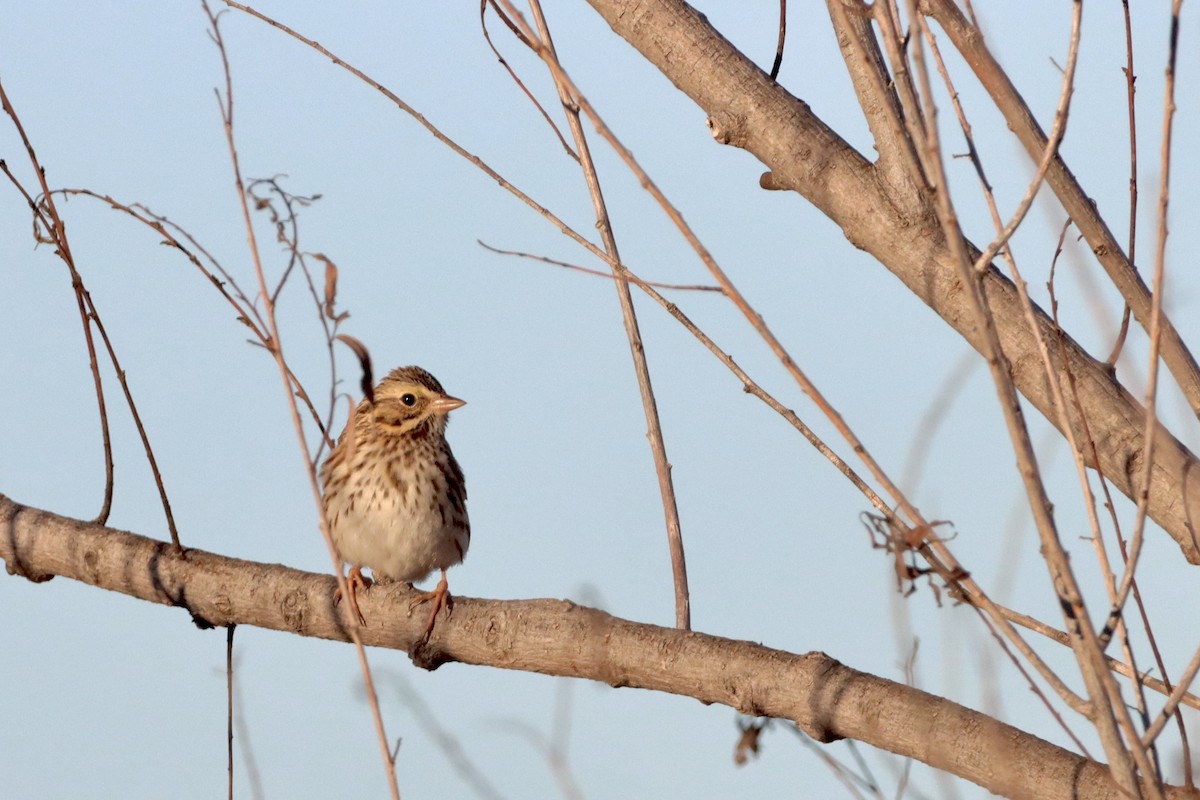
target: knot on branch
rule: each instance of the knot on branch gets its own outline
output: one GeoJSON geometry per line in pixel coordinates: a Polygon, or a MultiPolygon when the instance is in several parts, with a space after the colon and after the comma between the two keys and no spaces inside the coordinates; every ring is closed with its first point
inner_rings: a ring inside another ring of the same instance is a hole
{"type": "Polygon", "coordinates": [[[761,174],[759,180],[759,187],[768,191],[791,191],[792,187],[785,185],[776,177],[775,173],[769,171],[761,174]]]}
{"type": "Polygon", "coordinates": [[[16,556],[6,562],[6,571],[10,575],[24,578],[34,583],[41,583],[49,581],[55,576],[51,574],[33,572],[24,566],[16,556]]]}
{"type": "Polygon", "coordinates": [[[706,123],[713,137],[718,143],[738,147],[744,147],[745,137],[743,132],[744,122],[739,116],[731,112],[722,110],[715,112],[707,118],[706,123]]]}
{"type": "Polygon", "coordinates": [[[416,640],[407,652],[413,664],[419,668],[432,672],[450,660],[438,646],[428,641],[424,636],[416,640]]]}
{"type": "Polygon", "coordinates": [[[792,720],[798,728],[815,741],[826,744],[846,738],[837,732],[834,720],[835,712],[839,703],[846,697],[851,674],[840,662],[821,652],[812,652],[805,655],[805,659],[816,659],[821,662],[813,674],[813,687],[809,708],[809,713],[806,717],[792,720]]]}

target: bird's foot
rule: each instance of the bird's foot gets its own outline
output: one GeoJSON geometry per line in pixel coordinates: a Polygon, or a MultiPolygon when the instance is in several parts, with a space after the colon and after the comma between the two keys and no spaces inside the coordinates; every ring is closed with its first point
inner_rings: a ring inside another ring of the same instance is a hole
{"type": "Polygon", "coordinates": [[[410,613],[415,607],[428,601],[432,601],[432,607],[424,633],[419,641],[423,643],[428,641],[434,627],[437,615],[442,608],[446,608],[449,613],[452,608],[453,598],[449,591],[445,570],[443,568],[441,578],[434,590],[414,598],[410,603],[410,613]]]}
{"type": "MultiPolygon", "coordinates": [[[[372,584],[372,580],[363,575],[360,567],[352,567],[349,571],[347,577],[347,583],[349,591],[349,604],[360,624],[365,625],[365,619],[359,607],[356,594],[359,589],[367,590],[372,584]]],[[[334,602],[337,606],[342,598],[342,592],[340,586],[334,593],[334,602]]]]}

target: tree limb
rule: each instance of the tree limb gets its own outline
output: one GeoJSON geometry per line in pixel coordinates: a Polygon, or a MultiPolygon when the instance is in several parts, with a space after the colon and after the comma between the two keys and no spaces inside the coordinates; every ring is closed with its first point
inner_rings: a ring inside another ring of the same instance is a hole
{"type": "MultiPolygon", "coordinates": [[[[997,794],[1015,798],[1114,799],[1122,796],[1105,767],[977,712],[903,684],[856,671],[819,652],[796,655],[747,642],[628,621],[563,600],[491,601],[457,597],[452,614],[439,620],[428,647],[413,658],[426,668],[457,662],[601,681],[614,686],[662,691],[728,706],[747,714],[791,720],[818,742],[853,738],[965,778],[997,794]]],[[[351,639],[333,599],[336,584],[332,577],[190,549],[178,554],[169,543],[27,507],[0,495],[0,554],[11,573],[39,580],[62,576],[152,602],[184,608],[199,627],[246,625],[345,642],[351,639]]],[[[424,615],[408,616],[412,592],[405,584],[377,585],[359,597],[367,623],[360,631],[365,644],[408,651],[422,638],[424,615]]],[[[1168,798],[1200,797],[1172,788],[1168,798]]]]}
{"type": "MultiPolygon", "coordinates": [[[[1147,333],[1151,330],[1152,294],[1099,213],[1094,202],[1087,196],[1060,155],[1056,154],[1047,171],[1046,180],[1080,232],[1084,235],[1096,258],[1147,333]]],[[[1016,137],[1036,162],[1046,150],[1047,137],[1018,91],[988,49],[979,30],[968,20],[955,3],[944,0],[929,0],[925,8],[944,30],[990,95],[1016,137]]],[[[1195,413],[1200,416],[1200,367],[1171,322],[1163,315],[1161,322],[1161,341],[1162,357],[1195,413]]]]}
{"type": "MultiPolygon", "coordinates": [[[[680,0],[587,0],[620,37],[624,38],[709,115],[708,122],[716,141],[748,150],[772,171],[761,180],[766,188],[795,190],[841,227],[852,244],[875,257],[979,351],[984,344],[949,248],[927,204],[906,202],[903,194],[892,191],[877,169],[802,103],[770,78],[707,23],[707,18],[680,0]]],[[[1105,367],[1068,336],[1060,336],[1052,320],[1039,308],[1036,321],[1052,349],[1052,363],[1074,374],[1081,406],[1097,443],[1100,471],[1127,496],[1136,498],[1144,444],[1145,410],[1105,367]]],[[[1155,456],[1149,488],[1149,515],[1173,537],[1187,560],[1200,565],[1200,460],[1159,424],[1156,428],[1155,456]]],[[[1026,324],[1015,287],[992,266],[982,282],[1017,389],[1053,424],[1059,424],[1035,337],[1026,324]]],[[[1075,407],[1065,412],[1078,436],[1083,434],[1075,407]]],[[[979,249],[969,246],[970,257],[978,259],[979,249]]]]}

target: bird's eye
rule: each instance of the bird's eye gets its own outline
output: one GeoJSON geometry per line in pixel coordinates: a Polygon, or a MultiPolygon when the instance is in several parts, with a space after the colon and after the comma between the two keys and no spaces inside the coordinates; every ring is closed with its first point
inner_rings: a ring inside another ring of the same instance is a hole
{"type": "Polygon", "coordinates": [[[414,406],[416,402],[416,398],[414,394],[410,393],[406,393],[400,398],[402,403],[407,406],[410,407],[414,406]]]}

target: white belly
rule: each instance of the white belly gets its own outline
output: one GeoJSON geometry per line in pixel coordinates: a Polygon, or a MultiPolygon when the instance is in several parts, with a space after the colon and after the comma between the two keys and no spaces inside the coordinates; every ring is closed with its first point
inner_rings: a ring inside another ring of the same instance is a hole
{"type": "Polygon", "coordinates": [[[352,566],[370,568],[376,577],[411,582],[421,581],[436,569],[444,569],[461,562],[469,544],[469,530],[465,510],[457,513],[444,497],[437,497],[432,488],[432,474],[420,475],[406,483],[404,494],[393,492],[385,494],[374,488],[383,483],[382,477],[368,474],[369,470],[362,470],[350,478],[351,488],[360,490],[343,493],[341,502],[327,498],[326,514],[334,542],[343,560],[352,566]]]}

